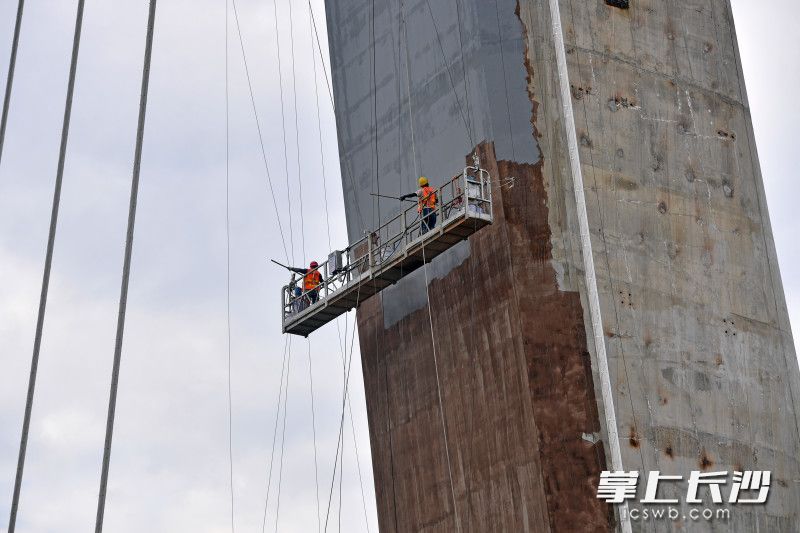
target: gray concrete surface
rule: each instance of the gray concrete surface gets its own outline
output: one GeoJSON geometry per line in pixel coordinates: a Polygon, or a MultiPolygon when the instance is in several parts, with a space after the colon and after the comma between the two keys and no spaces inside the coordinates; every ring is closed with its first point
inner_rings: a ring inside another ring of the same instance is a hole
{"type": "MultiPolygon", "coordinates": [[[[728,0],[635,0],[627,11],[609,6],[602,0],[560,1],[576,124],[563,123],[548,2],[542,0],[450,1],[337,0],[326,3],[350,240],[398,209],[391,200],[376,200],[370,193],[394,195],[412,191],[418,172],[439,183],[457,171],[475,145],[493,142],[499,172],[533,169],[516,187],[501,193],[505,213],[490,231],[504,231],[506,252],[533,258],[514,266],[475,257],[477,240],[471,239],[468,259],[442,257],[432,287],[457,286],[460,267],[482,269],[486,285],[493,273],[529,283],[552,280],[553,290],[581,296],[582,322],[569,349],[587,348],[594,391],[584,391],[597,408],[566,429],[550,424],[546,414],[557,407],[541,395],[541,376],[529,377],[530,394],[489,402],[484,416],[500,416],[517,408],[541,442],[530,447],[526,471],[542,485],[528,496],[542,498],[547,512],[530,514],[527,531],[570,531],[573,523],[555,518],[565,505],[546,463],[572,473],[577,484],[593,484],[598,464],[579,469],[568,463],[583,454],[579,446],[563,457],[547,446],[548,438],[570,443],[596,423],[601,455],[608,450],[595,353],[564,128],[576,128],[616,413],[624,469],[688,475],[690,471],[772,470],[771,498],[766,506],[734,507],[728,522],[634,522],[634,531],[797,531],[800,512],[798,406],[800,376],[784,299],[728,0]],[[523,232],[526,219],[538,216],[540,206],[546,208],[546,228],[523,232]],[[408,94],[403,16],[407,21],[411,99],[408,94]]],[[[401,414],[410,400],[389,391],[406,387],[431,366],[410,369],[396,357],[428,357],[417,339],[395,333],[416,329],[425,287],[418,279],[385,291],[379,308],[382,330],[361,313],[359,318],[381,530],[451,531],[455,524],[453,508],[431,524],[424,500],[402,500],[403,491],[395,491],[395,472],[417,473],[443,467],[428,449],[437,441],[435,423],[401,414]],[[426,439],[402,441],[407,424],[426,439]],[[392,435],[406,444],[397,450],[392,435]]],[[[456,514],[493,516],[510,524],[525,505],[509,505],[499,484],[494,498],[470,500],[471,470],[458,462],[478,453],[467,433],[476,423],[449,394],[472,389],[456,354],[443,385],[452,446],[456,449],[456,514]]],[[[510,336],[505,348],[519,353],[520,366],[507,372],[531,373],[559,346],[556,332],[531,344],[510,336]]],[[[514,303],[510,292],[489,292],[485,322],[506,306],[535,315],[546,284],[514,303]]],[[[564,373],[554,373],[547,394],[571,398],[564,373]]],[[[463,349],[488,357],[498,344],[471,342],[464,333],[463,349]]],[[[447,316],[454,301],[444,298],[431,303],[434,316],[447,316]]],[[[446,476],[432,476],[426,490],[450,490],[446,476]]],[[[502,447],[482,459],[496,469],[504,460],[502,447]]],[[[522,339],[535,324],[522,322],[515,334],[522,339]]],[[[683,490],[678,484],[662,488],[664,498],[683,490]]],[[[576,496],[578,506],[591,507],[586,491],[576,496]]],[[[563,300],[559,311],[569,314],[570,304],[563,300]]]]}

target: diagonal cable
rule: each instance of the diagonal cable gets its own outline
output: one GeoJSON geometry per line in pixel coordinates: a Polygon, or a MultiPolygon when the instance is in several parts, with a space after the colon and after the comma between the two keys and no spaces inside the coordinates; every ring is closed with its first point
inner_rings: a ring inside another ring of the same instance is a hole
{"type": "Polygon", "coordinates": [[[280,215],[271,178],[260,122],[258,116],[256,103],[244,45],[236,4],[236,0],[232,0],[232,4],[235,22],[243,60],[248,86],[253,113],[257,129],[261,151],[269,188],[283,247],[287,261],[289,260],[289,254],[285,239],[280,215]]]}
{"type": "Polygon", "coordinates": [[[289,215],[289,229],[290,237],[291,257],[293,264],[295,260],[294,249],[294,242],[292,216],[292,205],[290,183],[289,178],[288,155],[286,136],[286,125],[284,95],[281,52],[280,29],[277,6],[277,0],[273,0],[274,14],[274,29],[275,41],[277,52],[278,80],[281,114],[281,125],[283,153],[284,165],[286,176],[287,211],[289,215]]]}
{"type": "MultiPolygon", "coordinates": [[[[64,116],[63,121],[57,170],[43,276],[34,342],[19,451],[9,520],[8,533],[14,533],[24,470],[30,425],[40,353],[43,328],[47,302],[58,217],[66,153],[70,124],[77,64],[79,52],[84,8],[84,0],[79,0],[77,11],[64,116]]],[[[18,13],[18,25],[21,18],[21,1],[18,13]]],[[[10,93],[10,85],[7,84],[7,100],[10,93]]],[[[7,109],[7,101],[4,110],[4,120],[7,109]]],[[[15,49],[12,56],[16,55],[15,49]]]]}
{"type": "Polygon", "coordinates": [[[2,161],[2,157],[6,130],[12,89],[15,70],[18,47],[24,6],[24,0],[19,0],[16,17],[10,57],[3,104],[2,115],[0,118],[0,161],[2,161]]]}
{"type": "Polygon", "coordinates": [[[231,284],[230,269],[230,147],[229,92],[229,1],[225,0],[225,119],[226,123],[225,136],[226,141],[225,184],[225,200],[226,210],[225,214],[226,230],[226,314],[227,336],[227,378],[228,422],[228,447],[231,531],[235,533],[235,509],[233,453],[232,393],[231,378],[231,333],[230,288],[231,284]]]}
{"type": "Polygon", "coordinates": [[[262,523],[262,533],[265,533],[266,527],[266,520],[268,508],[274,460],[275,445],[276,441],[278,425],[280,417],[280,411],[282,403],[284,376],[286,369],[288,350],[288,345],[290,337],[286,335],[283,353],[281,375],[279,385],[278,398],[273,431],[272,448],[270,459],[268,474],[267,493],[265,498],[264,511],[262,523]]]}
{"type": "Polygon", "coordinates": [[[106,499],[117,397],[127,302],[138,193],[144,134],[152,52],[157,0],[150,0],[140,101],[129,210],[126,242],[124,258],[116,337],[105,439],[96,521],[95,532],[102,533],[106,499]]]}

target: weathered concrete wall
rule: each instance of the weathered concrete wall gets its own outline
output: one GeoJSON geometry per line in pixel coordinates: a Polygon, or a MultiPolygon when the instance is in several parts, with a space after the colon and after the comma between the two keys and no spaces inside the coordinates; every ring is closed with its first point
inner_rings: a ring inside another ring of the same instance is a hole
{"type": "MultiPolygon", "coordinates": [[[[630,10],[618,10],[599,0],[560,1],[576,124],[563,123],[549,5],[546,0],[331,1],[326,3],[350,239],[397,211],[398,204],[370,196],[370,192],[393,195],[410,191],[419,172],[436,184],[455,173],[476,144],[495,178],[496,222],[427,267],[419,271],[361,305],[359,323],[381,531],[484,531],[598,531],[614,529],[617,517],[594,497],[598,474],[611,462],[593,337],[564,127],[577,128],[604,331],[625,469],[686,474],[691,470],[765,469],[775,473],[768,506],[736,509],[727,524],[691,524],[692,530],[793,531],[800,511],[796,399],[800,393],[800,379],[780,281],[727,1],[633,1],[630,10]],[[433,346],[436,350],[453,483],[452,494],[435,375],[433,346]],[[407,20],[408,61],[406,57],[403,17],[407,20]]],[[[687,524],[651,523],[633,529],[670,530],[687,524]]]]}
{"type": "Polygon", "coordinates": [[[579,293],[559,290],[550,260],[548,212],[540,166],[495,160],[491,145],[481,150],[483,162],[494,176],[518,178],[514,189],[497,189],[495,195],[496,223],[471,238],[469,259],[429,285],[431,316],[425,306],[387,328],[384,319],[387,305],[377,297],[365,302],[358,314],[381,528],[386,531],[456,531],[456,517],[464,531],[547,531],[606,530],[610,522],[609,509],[593,497],[596,483],[605,463],[603,447],[582,437],[600,433],[579,293]],[[438,396],[433,342],[440,376],[455,499],[454,513],[438,396]]]}
{"type": "MultiPolygon", "coordinates": [[[[623,437],[623,464],[628,468],[686,475],[691,471],[772,470],[774,478],[769,504],[764,508],[735,507],[725,531],[796,531],[800,523],[798,407],[800,376],[780,279],[728,1],[633,1],[630,10],[610,9],[603,1],[561,1],[561,5],[583,172],[619,430],[623,437]]],[[[697,530],[711,529],[711,525],[692,525],[697,530]]]]}

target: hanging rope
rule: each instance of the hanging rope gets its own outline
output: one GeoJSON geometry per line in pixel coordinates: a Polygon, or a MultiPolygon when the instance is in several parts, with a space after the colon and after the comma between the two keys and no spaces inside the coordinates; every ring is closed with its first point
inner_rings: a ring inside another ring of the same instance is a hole
{"type": "Polygon", "coordinates": [[[356,432],[353,418],[352,405],[348,395],[347,402],[352,436],[354,444],[354,450],[356,458],[357,472],[359,481],[362,504],[362,506],[367,533],[370,533],[369,521],[367,511],[361,467],[360,465],[359,450],[356,436],[356,432]]]}
{"type": "Polygon", "coordinates": [[[268,475],[267,492],[265,499],[264,512],[262,523],[262,533],[265,533],[266,523],[266,518],[268,509],[269,497],[271,486],[272,472],[274,460],[275,445],[276,441],[278,424],[280,417],[280,412],[282,403],[284,375],[286,368],[289,341],[291,337],[286,335],[283,353],[281,374],[280,378],[277,405],[275,417],[275,422],[273,430],[272,449],[270,459],[268,475]]]}
{"type": "MultiPolygon", "coordinates": [[[[325,160],[324,159],[323,140],[319,99],[319,93],[318,78],[316,60],[316,55],[314,52],[314,44],[313,40],[315,31],[313,10],[310,1],[308,3],[310,16],[311,40],[311,51],[314,80],[315,94],[315,105],[319,139],[320,156],[325,210],[325,215],[328,245],[328,249],[333,250],[332,245],[330,227],[330,220],[328,204],[328,197],[325,160]]],[[[323,61],[323,68],[327,82],[327,72],[323,61]]],[[[320,48],[320,54],[322,53],[320,48]]]]}
{"type": "Polygon", "coordinates": [[[24,0],[19,0],[18,5],[15,24],[8,70],[3,106],[2,113],[0,120],[0,162],[2,161],[2,157],[8,116],[16,62],[21,25],[24,6],[24,0]]]}
{"type": "Polygon", "coordinates": [[[233,453],[232,394],[231,347],[230,274],[230,147],[229,90],[229,1],[225,0],[225,132],[226,145],[225,174],[226,237],[226,319],[227,341],[227,396],[228,406],[228,448],[231,532],[235,532],[235,507],[233,453]]]}
{"type": "Polygon", "coordinates": [[[281,487],[283,466],[283,461],[285,449],[285,442],[286,422],[288,414],[288,393],[290,368],[292,355],[291,348],[292,340],[290,336],[289,343],[286,378],[286,386],[284,390],[283,421],[281,444],[279,475],[278,480],[278,486],[276,502],[275,532],[277,533],[278,529],[280,506],[281,487]]]}
{"type": "Polygon", "coordinates": [[[310,339],[307,339],[308,352],[309,374],[311,404],[312,426],[313,435],[314,455],[315,481],[315,496],[317,511],[318,531],[321,531],[321,518],[320,513],[319,490],[318,457],[317,459],[316,429],[314,399],[313,377],[311,353],[311,346],[310,339]]]}
{"type": "Polygon", "coordinates": [[[261,152],[269,189],[285,255],[288,263],[289,256],[280,215],[272,182],[261,128],[250,75],[237,9],[236,0],[232,0],[233,13],[242,55],[251,103],[252,110],[259,139],[261,152]]]}
{"type": "Polygon", "coordinates": [[[373,197],[376,201],[377,211],[373,207],[373,215],[372,228],[377,227],[380,220],[380,202],[381,198],[380,191],[380,171],[377,105],[376,47],[375,30],[375,0],[371,0],[371,7],[371,73],[373,104],[373,124],[374,132],[373,136],[374,142],[374,166],[373,170],[375,178],[376,190],[377,195],[373,197]]]}
{"type": "MultiPolygon", "coordinates": [[[[50,229],[47,240],[47,250],[44,263],[44,273],[42,277],[42,290],[39,300],[39,313],[36,320],[36,332],[33,343],[33,352],[30,375],[28,379],[28,392],[25,402],[25,413],[22,423],[22,434],[19,445],[19,456],[17,460],[17,472],[14,481],[14,491],[11,501],[11,511],[8,521],[8,533],[15,533],[20,492],[22,488],[22,476],[25,469],[25,457],[28,447],[28,434],[31,424],[31,414],[33,410],[33,399],[36,388],[36,378],[39,368],[39,355],[42,345],[42,331],[44,327],[44,318],[47,307],[47,296],[50,286],[50,273],[53,263],[53,251],[58,223],[58,209],[61,202],[61,187],[64,177],[64,164],[67,154],[67,141],[69,137],[69,126],[72,115],[72,99],[75,89],[75,76],[78,66],[78,55],[81,39],[81,29],[83,25],[83,8],[84,0],[78,0],[78,12],[75,22],[75,33],[72,43],[72,56],[69,69],[69,80],[67,84],[67,100],[64,110],[64,120],[61,127],[61,145],[58,152],[58,163],[52,210],[50,216],[50,229]]],[[[7,83],[6,102],[3,108],[4,126],[10,88],[7,83]]],[[[22,19],[22,2],[17,10],[17,25],[22,19]]],[[[16,58],[16,49],[11,56],[16,58]]],[[[19,30],[17,26],[15,33],[19,30]]]]}
{"type": "MultiPolygon", "coordinates": [[[[15,529],[25,461],[40,353],[43,328],[48,295],[61,194],[66,153],[70,124],[75,82],[81,35],[84,7],[84,0],[79,0],[76,19],[66,99],[54,192],[43,276],[34,342],[20,445],[9,522],[8,533],[14,533],[15,529]]],[[[18,25],[21,15],[22,2],[18,14],[18,25]]],[[[4,106],[4,115],[8,107],[4,106]]]]}
{"type": "Polygon", "coordinates": [[[437,40],[443,59],[443,63],[446,70],[455,99],[462,119],[464,123],[469,140],[471,145],[474,146],[475,142],[473,137],[472,126],[468,120],[463,107],[462,106],[455,84],[444,49],[441,37],[435,17],[434,17],[431,5],[430,0],[426,0],[430,16],[434,29],[437,40]]]}
{"type": "MultiPolygon", "coordinates": [[[[339,434],[337,440],[337,447],[335,457],[333,474],[330,487],[327,505],[326,516],[323,531],[327,532],[330,510],[333,494],[333,489],[336,477],[337,466],[339,462],[340,450],[344,423],[345,407],[347,401],[349,384],[350,372],[353,357],[354,343],[356,329],[354,325],[352,330],[352,334],[350,346],[350,356],[347,360],[347,370],[346,370],[341,413],[339,428],[339,434]]],[[[360,301],[360,285],[356,297],[356,309],[360,301]]]]}
{"type": "MultiPolygon", "coordinates": [[[[428,315],[434,364],[438,403],[443,436],[450,488],[456,531],[460,532],[461,528],[455,495],[451,461],[451,457],[442,396],[438,362],[431,307],[427,266],[427,259],[425,253],[425,244],[423,239],[422,251],[423,257],[423,267],[428,315]]],[[[412,154],[414,154],[415,172],[418,176],[416,166],[416,154],[413,124],[413,114],[410,81],[410,61],[408,49],[407,26],[405,22],[405,14],[403,10],[406,56],[406,66],[408,90],[408,106],[411,129],[412,154]]],[[[472,143],[472,136],[457,94],[453,80],[450,75],[452,89],[457,101],[469,135],[472,143]]],[[[449,68],[446,63],[446,59],[433,14],[428,1],[429,9],[448,73],[449,76],[449,68]]]]}
{"type": "Polygon", "coordinates": [[[474,117],[471,110],[469,95],[469,88],[464,49],[464,43],[462,33],[462,25],[461,2],[460,0],[455,1],[457,19],[459,42],[463,78],[464,80],[464,91],[465,103],[467,107],[467,115],[470,125],[474,130],[474,117]]]}
{"type": "Polygon", "coordinates": [[[287,202],[287,211],[289,215],[289,225],[292,264],[295,262],[293,233],[293,226],[291,217],[292,211],[292,206],[290,188],[288,162],[288,154],[286,138],[286,128],[284,94],[283,87],[282,67],[280,37],[280,26],[278,18],[277,4],[277,0],[273,0],[274,14],[274,31],[277,54],[279,90],[281,109],[282,141],[283,147],[284,165],[286,176],[287,202]]]}
{"type": "Polygon", "coordinates": [[[494,0],[495,6],[498,34],[498,45],[500,53],[501,63],[503,74],[504,88],[506,104],[508,125],[512,152],[512,157],[516,162],[515,148],[513,136],[513,130],[512,126],[510,108],[508,86],[503,48],[503,34],[500,25],[500,12],[498,2],[498,0],[494,0]]]}
{"type": "MultiPolygon", "coordinates": [[[[314,35],[316,31],[312,6],[308,1],[309,13],[312,64],[313,70],[315,94],[315,106],[319,139],[319,145],[325,214],[326,232],[328,245],[328,249],[332,250],[332,245],[326,171],[324,156],[323,140],[319,99],[319,89],[316,59],[314,51],[314,35]]],[[[318,530],[321,530],[321,521],[319,495],[319,479],[317,455],[313,389],[313,381],[311,381],[311,367],[310,344],[309,340],[309,370],[311,385],[312,413],[312,423],[314,430],[314,443],[316,498],[318,521],[318,530]]],[[[342,339],[338,316],[336,320],[337,333],[339,340],[339,346],[344,368],[344,356],[342,352],[342,339]]],[[[364,497],[359,465],[359,478],[361,485],[362,502],[364,497]]],[[[352,411],[350,411],[351,424],[355,441],[355,431],[352,420],[352,411]]],[[[324,59],[323,60],[322,68],[325,70],[324,59]]],[[[327,70],[325,74],[327,81],[327,70]]],[[[347,320],[345,315],[345,325],[347,320]]]]}
{"type": "Polygon", "coordinates": [[[419,171],[417,163],[416,148],[412,107],[412,98],[410,68],[410,56],[408,43],[407,20],[406,22],[404,2],[401,0],[401,14],[403,26],[403,32],[406,63],[405,62],[407,93],[408,98],[407,107],[410,125],[412,156],[415,176],[419,176],[419,171]]]}
{"type": "MultiPolygon", "coordinates": [[[[337,125],[337,129],[341,131],[338,124],[338,118],[335,113],[335,104],[330,81],[328,76],[327,69],[322,51],[321,44],[313,10],[309,0],[309,7],[311,14],[311,18],[319,54],[321,61],[330,100],[332,108],[337,125]]],[[[350,161],[346,156],[343,144],[341,138],[337,135],[337,143],[339,152],[342,156],[342,165],[345,177],[347,178],[354,193],[360,188],[357,185],[351,168],[350,161]]],[[[366,229],[366,227],[359,203],[355,200],[355,195],[353,205],[354,205],[361,229],[366,229]]]]}
{"type": "Polygon", "coordinates": [[[429,289],[429,281],[427,269],[427,262],[425,254],[425,246],[423,241],[422,250],[424,267],[423,268],[425,280],[427,307],[431,337],[431,342],[433,354],[437,393],[442,430],[444,440],[449,482],[453,508],[456,531],[461,532],[460,521],[456,501],[452,471],[451,458],[442,395],[438,361],[435,340],[429,289]]]}
{"type": "MultiPolygon", "coordinates": [[[[299,133],[297,103],[297,92],[294,42],[294,31],[292,1],[288,2],[289,9],[290,29],[290,46],[292,69],[294,115],[297,162],[297,170],[299,194],[301,230],[301,237],[303,257],[303,264],[305,265],[307,261],[304,228],[303,196],[301,166],[299,139],[299,133]]],[[[288,168],[287,170],[287,180],[288,178],[288,168]]]]}
{"type": "Polygon", "coordinates": [[[96,533],[102,533],[107,488],[119,376],[129,281],[139,183],[150,71],[157,0],[150,0],[140,102],[129,211],[121,290],[114,357],[105,440],[96,522],[96,533]]]}

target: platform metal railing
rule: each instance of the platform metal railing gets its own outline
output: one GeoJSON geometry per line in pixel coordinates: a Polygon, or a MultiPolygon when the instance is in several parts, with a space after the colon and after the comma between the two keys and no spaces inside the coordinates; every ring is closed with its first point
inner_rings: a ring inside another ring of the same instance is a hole
{"type": "Polygon", "coordinates": [[[489,172],[477,165],[468,167],[434,190],[438,200],[432,213],[424,218],[417,202],[406,208],[344,250],[330,254],[342,260],[324,262],[316,270],[322,274],[322,282],[314,289],[305,289],[302,276],[295,277],[281,290],[281,304],[284,330],[287,324],[314,314],[314,309],[322,309],[332,297],[371,278],[393,264],[400,258],[408,255],[410,250],[416,250],[435,240],[458,222],[471,218],[478,218],[492,223],[491,179],[489,172]]]}

